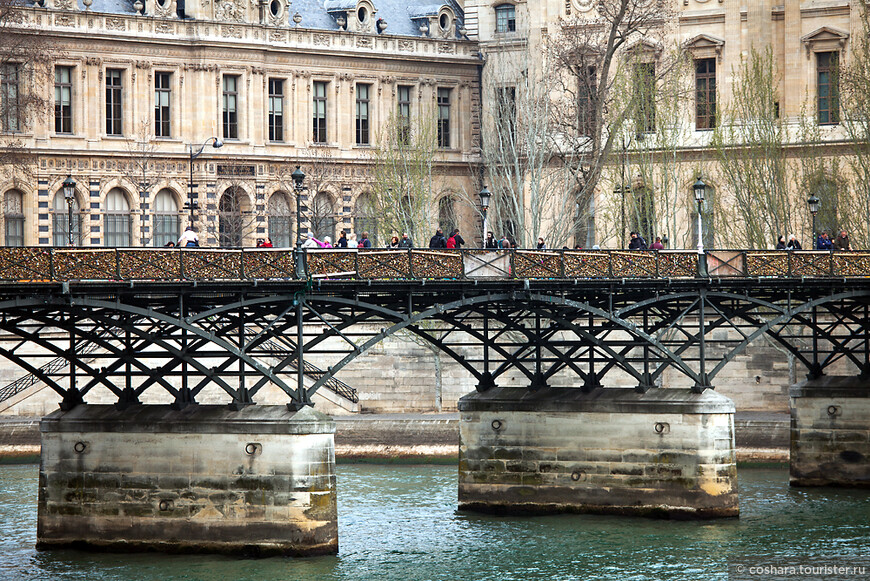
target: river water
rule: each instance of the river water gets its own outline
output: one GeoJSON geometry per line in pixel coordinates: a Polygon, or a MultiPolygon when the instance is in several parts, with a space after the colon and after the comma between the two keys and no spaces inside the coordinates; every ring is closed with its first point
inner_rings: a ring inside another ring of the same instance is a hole
{"type": "MultiPolygon", "coordinates": [[[[752,565],[764,558],[780,567],[807,561],[840,565],[870,562],[870,491],[837,489],[790,489],[786,469],[739,469],[741,518],[714,521],[682,522],[622,517],[579,515],[513,518],[457,513],[457,471],[456,466],[341,464],[337,466],[339,493],[339,555],[331,557],[248,560],[214,556],[186,556],[151,554],[112,554],[35,550],[38,471],[37,465],[0,465],[0,578],[14,580],[80,580],[84,581],[171,580],[321,580],[476,580],[684,580],[733,579],[735,563],[752,565]]],[[[843,579],[870,579],[870,566],[863,575],[843,579]]],[[[783,577],[783,579],[814,579],[822,577],[783,577]]],[[[767,575],[744,578],[772,579],[767,575]]]]}

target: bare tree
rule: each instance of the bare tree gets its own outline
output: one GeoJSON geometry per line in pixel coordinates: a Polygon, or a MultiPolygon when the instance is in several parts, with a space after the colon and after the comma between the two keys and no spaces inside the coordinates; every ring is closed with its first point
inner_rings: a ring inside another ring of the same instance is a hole
{"type": "MultiPolygon", "coordinates": [[[[142,120],[139,124],[135,133],[124,142],[127,152],[127,161],[119,162],[122,174],[130,183],[138,185],[138,191],[134,194],[141,198],[142,192],[149,192],[155,184],[156,171],[155,160],[157,153],[157,142],[151,139],[151,126],[149,120],[142,120]]],[[[148,245],[151,239],[145,236],[146,228],[140,227],[140,245],[144,247],[148,245]]],[[[146,215],[144,211],[140,212],[141,226],[145,224],[146,215]]],[[[152,228],[151,232],[152,238],[154,233],[152,228]]]]}
{"type": "Polygon", "coordinates": [[[493,106],[484,113],[481,131],[485,181],[494,195],[488,216],[491,229],[509,235],[519,247],[532,247],[539,236],[554,244],[563,245],[576,232],[578,219],[585,224],[585,217],[578,215],[571,175],[553,154],[554,135],[551,121],[553,105],[553,83],[543,69],[535,68],[531,61],[512,46],[490,46],[484,73],[482,90],[493,106]]]}
{"type": "MultiPolygon", "coordinates": [[[[684,172],[680,151],[690,130],[688,118],[685,114],[693,94],[691,83],[691,61],[680,46],[672,47],[668,53],[639,44],[630,51],[628,61],[634,71],[622,81],[631,81],[621,91],[632,96],[628,106],[632,112],[624,126],[606,171],[610,183],[617,184],[615,191],[618,195],[610,202],[610,213],[618,215],[621,233],[628,229],[639,230],[652,242],[652,237],[658,235],[675,248],[686,247],[696,232],[683,217],[694,210],[688,207],[684,172]],[[656,72],[660,61],[668,64],[660,74],[656,72]]],[[[710,222],[705,215],[705,226],[710,222]]]]}
{"type": "Polygon", "coordinates": [[[29,131],[34,118],[46,113],[51,102],[41,90],[50,83],[51,65],[56,51],[48,36],[39,34],[32,28],[25,5],[18,0],[0,0],[0,166],[11,166],[11,173],[26,172],[31,165],[29,161],[30,154],[22,137],[29,131]]]}
{"type": "Polygon", "coordinates": [[[843,227],[850,229],[850,235],[856,247],[870,248],[870,35],[870,22],[868,22],[868,7],[864,4],[860,4],[861,34],[854,34],[850,40],[851,47],[848,65],[840,69],[840,99],[842,110],[843,125],[850,139],[852,151],[847,162],[853,178],[852,189],[856,195],[848,196],[845,201],[849,208],[846,213],[849,217],[843,227]]]}
{"type": "MultiPolygon", "coordinates": [[[[605,167],[620,160],[612,158],[615,147],[624,137],[623,130],[642,109],[637,102],[648,97],[649,93],[636,90],[638,58],[630,58],[631,54],[661,53],[669,22],[673,22],[673,8],[663,0],[600,0],[592,11],[564,21],[548,42],[548,77],[557,84],[554,90],[556,97],[551,105],[553,129],[552,150],[570,175],[570,185],[580,203],[586,203],[593,198],[605,167]]],[[[656,55],[648,86],[653,87],[680,62],[676,55],[665,54],[656,55]]],[[[614,232],[620,230],[616,222],[598,230],[614,232]]],[[[616,215],[611,212],[608,216],[612,221],[616,215]]]]}
{"type": "Polygon", "coordinates": [[[723,181],[733,198],[734,204],[717,206],[718,226],[729,241],[744,247],[770,247],[780,235],[801,231],[805,213],[796,209],[790,194],[790,168],[787,151],[788,137],[784,119],[779,116],[777,89],[780,85],[773,52],[769,47],[762,52],[752,49],[748,57],[732,75],[733,79],[731,102],[720,108],[720,118],[711,140],[723,181]]]}
{"type": "Polygon", "coordinates": [[[216,200],[207,200],[204,210],[200,205],[200,212],[202,213],[209,244],[215,244],[225,248],[241,247],[245,244],[253,231],[256,223],[255,200],[256,191],[255,182],[255,165],[240,161],[222,160],[217,165],[217,189],[219,193],[216,200]]]}
{"type": "Polygon", "coordinates": [[[436,118],[433,110],[426,108],[418,112],[416,122],[411,126],[397,114],[392,114],[382,126],[377,147],[372,148],[373,178],[372,187],[374,216],[366,216],[376,219],[378,234],[387,240],[394,233],[406,232],[419,244],[430,231],[434,231],[435,214],[433,206],[440,192],[433,192],[433,178],[437,155],[436,118]]]}

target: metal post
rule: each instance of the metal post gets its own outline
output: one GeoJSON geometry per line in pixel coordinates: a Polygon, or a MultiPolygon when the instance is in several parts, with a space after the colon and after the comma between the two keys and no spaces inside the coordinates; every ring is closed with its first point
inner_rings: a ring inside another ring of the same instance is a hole
{"type": "Polygon", "coordinates": [[[190,212],[190,225],[193,225],[196,219],[195,212],[199,204],[194,201],[193,186],[193,176],[192,165],[194,160],[201,155],[205,147],[209,142],[213,141],[213,148],[219,148],[223,146],[223,142],[217,137],[210,137],[203,142],[198,151],[194,152],[194,148],[193,144],[189,144],[189,180],[188,185],[189,191],[188,204],[190,212]]]}
{"type": "Polygon", "coordinates": [[[702,235],[703,235],[702,224],[702,217],[701,213],[702,209],[702,202],[698,200],[698,247],[697,245],[698,254],[704,254],[703,240],[702,235]]]}
{"type": "Polygon", "coordinates": [[[296,236],[295,259],[296,278],[304,278],[305,274],[305,270],[303,260],[301,232],[301,196],[304,189],[303,185],[305,174],[301,170],[300,166],[296,166],[296,168],[291,175],[294,183],[294,188],[296,195],[296,236]]]}

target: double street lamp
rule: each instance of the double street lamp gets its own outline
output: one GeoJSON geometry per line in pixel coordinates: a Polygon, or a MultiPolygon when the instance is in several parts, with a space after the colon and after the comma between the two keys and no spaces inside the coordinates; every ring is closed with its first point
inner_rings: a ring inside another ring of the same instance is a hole
{"type": "Polygon", "coordinates": [[[486,248],[486,243],[488,230],[487,217],[489,207],[492,194],[487,188],[485,184],[479,193],[483,219],[483,247],[486,248]]]}
{"type": "Polygon", "coordinates": [[[296,166],[296,169],[292,172],[291,177],[294,183],[294,187],[296,196],[296,271],[297,277],[302,278],[304,275],[304,266],[302,260],[301,218],[301,198],[304,188],[303,183],[306,175],[301,170],[300,166],[296,166]]]}
{"type": "Polygon", "coordinates": [[[66,179],[62,183],[62,189],[64,197],[68,206],[68,246],[74,246],[73,233],[73,206],[75,202],[75,191],[77,184],[69,174],[66,179]]]}
{"type": "Polygon", "coordinates": [[[818,239],[816,233],[816,216],[820,207],[820,199],[815,194],[811,194],[807,201],[812,218],[812,247],[814,250],[818,250],[818,239]]]}
{"type": "Polygon", "coordinates": [[[194,200],[193,185],[193,174],[192,165],[194,160],[202,154],[206,145],[213,141],[213,147],[216,149],[223,146],[223,142],[217,137],[210,137],[204,141],[197,151],[194,151],[194,144],[189,144],[189,194],[188,205],[190,212],[190,223],[192,226],[195,221],[195,211],[198,207],[198,203],[194,200]]]}

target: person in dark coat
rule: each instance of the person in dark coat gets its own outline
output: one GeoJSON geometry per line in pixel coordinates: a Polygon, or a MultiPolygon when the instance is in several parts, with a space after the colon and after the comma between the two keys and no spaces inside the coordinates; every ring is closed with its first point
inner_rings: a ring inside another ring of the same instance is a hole
{"type": "Polygon", "coordinates": [[[842,250],[847,251],[851,250],[848,236],[846,231],[841,231],[832,245],[835,250],[842,250]]]}
{"type": "Polygon", "coordinates": [[[407,233],[403,233],[402,237],[399,241],[398,246],[400,248],[413,248],[413,242],[409,237],[407,233]]]}
{"type": "Polygon", "coordinates": [[[787,247],[785,239],[783,235],[779,236],[778,241],[776,246],[776,250],[785,250],[787,247]]]}
{"type": "Polygon", "coordinates": [[[831,250],[833,247],[833,243],[826,232],[823,231],[819,236],[817,240],[816,246],[817,250],[831,250]]]}
{"type": "Polygon", "coordinates": [[[447,247],[446,240],[441,229],[442,228],[438,228],[434,236],[430,239],[429,246],[430,249],[438,249],[447,247]]]}
{"type": "Polygon", "coordinates": [[[455,248],[460,249],[465,243],[465,241],[460,234],[459,228],[455,229],[453,235],[455,243],[455,248]]]}
{"type": "Polygon", "coordinates": [[[488,231],[484,247],[487,249],[498,249],[499,247],[498,241],[494,238],[494,234],[492,231],[488,231]]]}
{"type": "Polygon", "coordinates": [[[628,247],[629,250],[644,250],[648,248],[644,240],[639,233],[635,232],[630,232],[630,241],[628,247]]]}
{"type": "Polygon", "coordinates": [[[789,241],[786,247],[787,250],[802,250],[802,247],[800,243],[793,234],[789,236],[789,241]]]}
{"type": "Polygon", "coordinates": [[[336,247],[343,248],[347,248],[348,244],[347,235],[345,231],[341,231],[338,239],[336,243],[336,247]]]}

